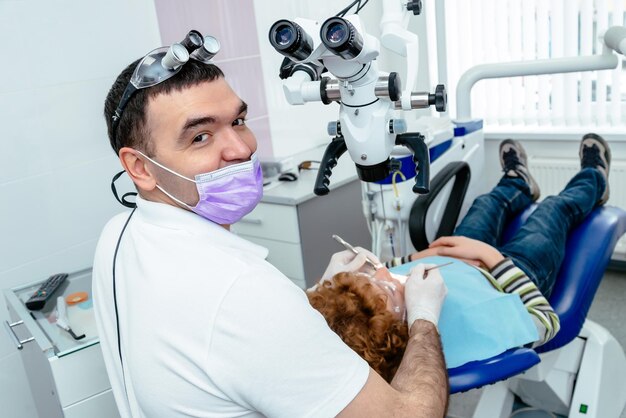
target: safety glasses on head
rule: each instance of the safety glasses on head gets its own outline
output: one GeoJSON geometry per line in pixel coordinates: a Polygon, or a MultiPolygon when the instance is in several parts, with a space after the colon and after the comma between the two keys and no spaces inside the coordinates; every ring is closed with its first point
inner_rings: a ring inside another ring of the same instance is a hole
{"type": "Polygon", "coordinates": [[[168,47],[160,47],[150,52],[138,63],[117,107],[112,117],[114,135],[122,115],[131,97],[137,90],[152,87],[172,77],[180,71],[190,58],[203,63],[209,64],[211,59],[220,51],[220,43],[215,37],[209,36],[203,37],[201,33],[195,30],[191,30],[182,42],[173,44],[168,47]]]}
{"type": "Polygon", "coordinates": [[[399,318],[403,320],[405,319],[406,311],[404,304],[404,296],[399,291],[398,284],[391,281],[383,280],[371,276],[367,277],[371,284],[375,285],[381,289],[387,294],[388,300],[389,305],[392,311],[397,314],[399,318]]]}

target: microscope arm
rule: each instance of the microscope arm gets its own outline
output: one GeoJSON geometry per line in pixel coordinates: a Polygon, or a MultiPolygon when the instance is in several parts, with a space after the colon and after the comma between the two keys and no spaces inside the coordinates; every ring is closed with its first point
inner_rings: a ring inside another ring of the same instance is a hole
{"type": "MultiPolygon", "coordinates": [[[[409,14],[407,1],[402,0],[382,0],[383,12],[380,23],[381,36],[380,40],[383,46],[401,56],[405,56],[406,70],[405,74],[407,78],[399,101],[400,108],[404,110],[412,110],[411,101],[412,91],[418,71],[419,44],[417,35],[411,31],[407,30],[409,14]]],[[[419,2],[418,10],[414,10],[414,14],[419,14],[421,11],[421,2],[419,2]]]]}
{"type": "Polygon", "coordinates": [[[328,186],[330,182],[330,177],[332,174],[332,169],[337,165],[337,161],[347,150],[347,146],[342,135],[337,135],[327,147],[322,158],[318,172],[314,188],[314,193],[320,197],[329,193],[329,189],[328,186]]]}
{"type": "Polygon", "coordinates": [[[405,133],[396,136],[396,145],[401,145],[406,147],[413,152],[413,161],[416,165],[416,171],[415,184],[412,189],[414,193],[425,194],[429,193],[430,169],[430,163],[429,150],[424,140],[424,136],[418,133],[405,133]]]}

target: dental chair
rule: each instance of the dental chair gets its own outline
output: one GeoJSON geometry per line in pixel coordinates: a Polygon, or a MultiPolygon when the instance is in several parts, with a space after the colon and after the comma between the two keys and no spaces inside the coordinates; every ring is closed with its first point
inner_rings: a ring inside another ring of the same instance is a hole
{"type": "MultiPolygon", "coordinates": [[[[622,347],[603,327],[586,318],[589,309],[617,241],[626,231],[626,212],[618,208],[606,206],[596,209],[568,235],[564,259],[549,301],[561,320],[561,329],[554,339],[540,347],[533,349],[523,347],[512,349],[490,359],[473,362],[448,370],[451,393],[462,392],[488,385],[483,392],[473,416],[477,418],[502,418],[511,416],[515,394],[526,404],[569,417],[618,418],[626,403],[626,359],[622,347]]],[[[510,239],[535,209],[534,204],[515,218],[505,231],[504,242],[510,239]]],[[[424,245],[424,231],[410,228],[410,234],[416,248],[424,245]]],[[[432,198],[421,196],[414,203],[415,213],[424,211],[432,198]]],[[[454,223],[448,221],[440,225],[437,236],[451,234],[454,223]]],[[[446,182],[454,176],[448,173],[439,181],[446,182]]],[[[439,182],[436,177],[432,182],[436,190],[439,182]]]]}

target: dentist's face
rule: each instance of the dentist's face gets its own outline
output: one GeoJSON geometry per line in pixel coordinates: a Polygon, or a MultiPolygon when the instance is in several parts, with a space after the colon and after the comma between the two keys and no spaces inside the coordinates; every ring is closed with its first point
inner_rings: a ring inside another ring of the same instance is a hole
{"type": "MultiPolygon", "coordinates": [[[[233,91],[223,77],[214,80],[154,97],[148,103],[146,124],[155,152],[154,159],[163,165],[191,179],[196,175],[213,171],[230,165],[248,161],[257,148],[256,139],[245,123],[247,106],[233,91]]],[[[195,205],[199,198],[195,185],[163,171],[151,164],[160,185],[189,205],[195,205]]]]}

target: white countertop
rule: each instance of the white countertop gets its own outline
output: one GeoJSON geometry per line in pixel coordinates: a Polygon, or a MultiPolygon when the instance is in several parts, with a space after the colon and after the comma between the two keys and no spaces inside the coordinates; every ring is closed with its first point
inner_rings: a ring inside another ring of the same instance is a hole
{"type": "MultiPolygon", "coordinates": [[[[317,169],[301,170],[298,174],[298,179],[295,181],[279,181],[277,175],[268,179],[271,183],[264,187],[264,195],[261,201],[267,203],[271,203],[287,205],[296,205],[306,201],[316,196],[313,191],[316,178],[319,170],[317,169]]],[[[355,165],[347,151],[340,158],[331,175],[329,187],[330,191],[327,196],[320,196],[331,198],[333,190],[346,184],[358,178],[355,165]]],[[[297,172],[297,166],[303,161],[310,160],[321,161],[325,150],[328,144],[326,144],[292,156],[297,172]]],[[[313,164],[314,168],[320,164],[313,164]]]]}

